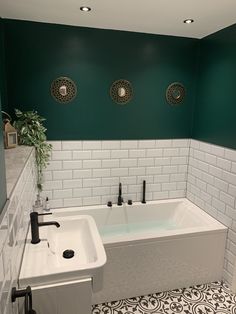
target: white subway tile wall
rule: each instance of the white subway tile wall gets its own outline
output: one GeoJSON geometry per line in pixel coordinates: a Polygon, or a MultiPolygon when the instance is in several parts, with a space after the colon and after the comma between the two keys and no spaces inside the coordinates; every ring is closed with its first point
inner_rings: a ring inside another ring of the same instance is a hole
{"type": "Polygon", "coordinates": [[[21,174],[15,187],[10,196],[9,204],[0,227],[1,236],[0,237],[0,313],[7,314],[18,313],[17,304],[12,304],[10,296],[12,286],[17,286],[17,281],[20,269],[21,261],[23,253],[25,241],[29,223],[29,214],[36,196],[36,181],[35,160],[34,153],[32,152],[21,174]]]}
{"type": "Polygon", "coordinates": [[[233,276],[233,271],[236,259],[236,169],[235,165],[236,157],[236,150],[229,149],[214,145],[194,140],[190,140],[189,162],[187,184],[187,198],[203,209],[212,216],[221,222],[229,228],[225,257],[224,272],[224,279],[230,284],[232,284],[233,276]]]}
{"type": "MultiPolygon", "coordinates": [[[[171,198],[186,197],[224,224],[229,228],[224,268],[224,279],[231,285],[236,258],[236,151],[194,140],[183,139],[179,140],[105,141],[54,141],[50,163],[44,173],[44,188],[43,195],[48,196],[52,207],[62,207],[104,204],[108,201],[117,202],[118,188],[119,181],[123,184],[123,195],[125,200],[139,201],[142,197],[142,181],[147,180],[147,200],[166,199],[171,198]]],[[[34,157],[32,153],[10,197],[10,201],[0,228],[0,313],[17,313],[16,307],[11,304],[10,297],[11,286],[16,286],[29,220],[29,212],[36,197],[36,177],[34,161],[34,157]]]]}
{"type": "Polygon", "coordinates": [[[44,174],[44,197],[48,196],[52,207],[82,206],[84,205],[105,204],[109,201],[116,203],[118,194],[118,185],[121,181],[124,200],[140,201],[142,197],[142,181],[146,179],[147,185],[146,199],[151,200],[186,197],[229,228],[224,271],[224,279],[231,285],[233,276],[232,271],[236,258],[236,151],[218,146],[194,140],[184,139],[174,140],[139,140],[105,141],[63,141],[49,142],[54,146],[50,163],[44,174]]]}
{"type": "Polygon", "coordinates": [[[134,201],[139,201],[142,197],[142,181],[146,179],[147,185],[147,200],[167,198],[186,197],[186,188],[187,170],[189,150],[189,139],[179,139],[177,140],[142,140],[102,141],[54,141],[50,142],[53,146],[50,164],[44,174],[44,187],[43,196],[49,196],[51,207],[91,205],[98,204],[106,204],[108,201],[117,202],[118,190],[119,181],[121,182],[124,200],[132,199],[134,201]]]}

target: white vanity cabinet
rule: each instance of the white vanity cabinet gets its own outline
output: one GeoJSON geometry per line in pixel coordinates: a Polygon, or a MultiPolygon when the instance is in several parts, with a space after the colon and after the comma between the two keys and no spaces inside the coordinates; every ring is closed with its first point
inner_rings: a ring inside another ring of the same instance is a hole
{"type": "Polygon", "coordinates": [[[87,215],[80,215],[68,217],[54,217],[53,214],[49,216],[45,216],[45,221],[57,222],[59,226],[57,229],[54,224],[41,227],[39,233],[41,241],[36,244],[32,244],[31,237],[31,232],[28,233],[19,279],[19,283],[21,290],[31,285],[33,300],[33,308],[37,314],[91,314],[92,293],[102,289],[103,281],[103,268],[106,262],[106,255],[102,241],[93,218],[87,215]],[[64,254],[69,251],[74,253],[69,257],[64,254]]]}
{"type": "MultiPolygon", "coordinates": [[[[61,283],[53,284],[49,284],[40,286],[32,287],[33,304],[33,308],[37,314],[91,314],[91,306],[92,286],[92,282],[91,278],[86,278],[88,279],[83,279],[61,283]]],[[[23,307],[20,312],[24,314],[23,307]]]]}

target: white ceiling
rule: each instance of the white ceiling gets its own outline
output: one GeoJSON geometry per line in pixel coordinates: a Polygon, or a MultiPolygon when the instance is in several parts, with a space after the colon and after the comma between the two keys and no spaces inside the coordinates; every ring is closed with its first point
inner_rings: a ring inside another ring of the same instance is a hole
{"type": "Polygon", "coordinates": [[[236,21],[236,0],[134,0],[36,0],[0,0],[0,17],[7,18],[71,25],[109,29],[124,30],[157,34],[174,35],[188,37],[201,38],[212,33],[235,23],[236,21]],[[91,7],[92,11],[85,13],[80,11],[81,5],[86,5],[91,7]],[[195,20],[195,23],[188,25],[183,23],[183,19],[191,18],[195,20]]]}

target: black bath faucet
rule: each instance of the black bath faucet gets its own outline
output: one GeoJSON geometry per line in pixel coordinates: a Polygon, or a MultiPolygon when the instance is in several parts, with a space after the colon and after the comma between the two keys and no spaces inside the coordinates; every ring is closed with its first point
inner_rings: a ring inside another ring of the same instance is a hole
{"type": "Polygon", "coordinates": [[[142,199],[141,203],[145,204],[146,202],[146,182],[144,179],[143,184],[143,192],[142,199]]]}
{"type": "Polygon", "coordinates": [[[119,193],[117,205],[120,206],[121,206],[123,202],[122,193],[122,186],[120,182],[119,185],[119,193]]]}
{"type": "Polygon", "coordinates": [[[44,226],[55,225],[58,229],[60,226],[60,224],[59,223],[55,221],[45,222],[39,222],[38,220],[38,216],[44,215],[48,215],[53,213],[38,214],[37,212],[32,212],[30,213],[31,231],[32,238],[31,242],[32,244],[36,244],[40,242],[39,233],[39,227],[44,226]]]}

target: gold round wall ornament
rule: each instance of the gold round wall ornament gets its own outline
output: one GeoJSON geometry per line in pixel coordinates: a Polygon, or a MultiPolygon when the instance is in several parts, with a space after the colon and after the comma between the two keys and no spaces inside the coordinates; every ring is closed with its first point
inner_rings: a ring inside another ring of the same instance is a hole
{"type": "Polygon", "coordinates": [[[176,82],[170,84],[167,89],[166,92],[166,98],[167,102],[171,105],[177,105],[181,103],[182,103],[186,93],[184,85],[180,83],[176,82]]]}
{"type": "Polygon", "coordinates": [[[58,102],[62,103],[66,103],[70,102],[76,97],[77,93],[77,87],[73,80],[67,77],[58,77],[52,82],[51,87],[51,94],[54,99],[58,102]]]}
{"type": "Polygon", "coordinates": [[[133,96],[133,89],[131,84],[129,81],[122,79],[121,79],[114,82],[113,83],[110,89],[110,95],[113,101],[121,105],[127,104],[132,98],[133,96]]]}

